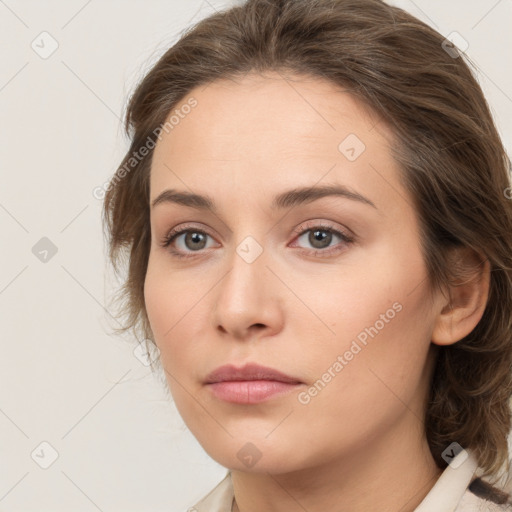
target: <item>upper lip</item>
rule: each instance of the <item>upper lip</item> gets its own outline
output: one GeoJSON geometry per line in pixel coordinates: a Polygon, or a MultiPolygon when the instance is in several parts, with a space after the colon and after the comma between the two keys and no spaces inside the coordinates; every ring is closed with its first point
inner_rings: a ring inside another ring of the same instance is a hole
{"type": "Polygon", "coordinates": [[[300,380],[291,376],[285,374],[273,368],[262,366],[255,363],[248,363],[239,368],[233,365],[224,365],[216,369],[207,376],[204,383],[208,384],[226,381],[241,381],[266,380],[277,381],[287,383],[300,383],[300,380]]]}

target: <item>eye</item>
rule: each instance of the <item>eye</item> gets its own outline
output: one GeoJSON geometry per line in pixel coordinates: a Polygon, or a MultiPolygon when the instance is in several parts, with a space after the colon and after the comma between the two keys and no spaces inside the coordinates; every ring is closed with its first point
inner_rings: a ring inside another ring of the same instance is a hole
{"type": "Polygon", "coordinates": [[[171,230],[164,238],[161,244],[162,247],[169,248],[170,252],[177,257],[188,257],[192,255],[186,253],[199,252],[207,248],[207,239],[212,237],[209,234],[202,230],[185,226],[171,230]]]}
{"type": "Polygon", "coordinates": [[[335,228],[331,225],[324,224],[318,225],[314,224],[310,226],[306,225],[302,225],[294,231],[299,235],[296,240],[303,244],[309,244],[315,255],[324,256],[330,255],[334,252],[338,252],[342,250],[347,246],[354,242],[354,237],[335,228]],[[332,245],[333,241],[335,243],[338,238],[338,244],[332,245]]]}
{"type": "MultiPolygon", "coordinates": [[[[299,248],[308,253],[314,253],[315,256],[325,257],[344,250],[356,239],[352,236],[328,224],[311,223],[302,225],[293,232],[298,235],[296,239],[300,243],[299,248]],[[310,244],[311,249],[301,247],[302,244],[310,244]]],[[[172,255],[181,258],[193,257],[200,254],[203,250],[211,248],[211,244],[208,246],[208,238],[212,239],[213,237],[203,230],[190,226],[185,225],[174,229],[169,232],[160,243],[161,247],[168,248],[172,255]]]]}

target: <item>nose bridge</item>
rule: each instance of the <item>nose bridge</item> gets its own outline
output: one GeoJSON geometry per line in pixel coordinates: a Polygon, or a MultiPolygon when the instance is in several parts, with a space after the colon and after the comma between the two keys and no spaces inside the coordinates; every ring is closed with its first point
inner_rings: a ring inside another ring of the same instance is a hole
{"type": "Polygon", "coordinates": [[[235,246],[229,258],[229,270],[219,284],[218,292],[216,297],[214,321],[217,326],[222,326],[224,330],[242,336],[253,324],[259,324],[276,329],[280,319],[279,304],[277,297],[277,290],[271,278],[271,274],[266,267],[269,262],[270,252],[264,249],[263,244],[251,236],[247,236],[235,246]]]}
{"type": "Polygon", "coordinates": [[[265,291],[269,283],[266,278],[268,271],[266,268],[267,260],[267,251],[264,250],[263,244],[259,242],[252,236],[246,236],[241,242],[236,245],[229,259],[229,264],[230,270],[223,281],[222,287],[222,298],[227,304],[240,302],[240,307],[244,304],[246,308],[252,303],[265,299],[265,291]]]}

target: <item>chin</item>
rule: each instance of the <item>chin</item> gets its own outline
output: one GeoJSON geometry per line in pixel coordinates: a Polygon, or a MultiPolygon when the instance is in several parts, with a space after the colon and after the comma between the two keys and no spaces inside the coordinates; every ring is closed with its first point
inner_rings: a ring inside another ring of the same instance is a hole
{"type": "Polygon", "coordinates": [[[268,434],[268,429],[261,436],[235,435],[231,438],[226,434],[224,438],[216,441],[210,437],[203,444],[202,439],[198,438],[201,445],[211,458],[228,469],[250,473],[266,473],[277,474],[295,471],[306,465],[304,458],[304,453],[299,450],[290,448],[280,436],[265,438],[268,434]]]}

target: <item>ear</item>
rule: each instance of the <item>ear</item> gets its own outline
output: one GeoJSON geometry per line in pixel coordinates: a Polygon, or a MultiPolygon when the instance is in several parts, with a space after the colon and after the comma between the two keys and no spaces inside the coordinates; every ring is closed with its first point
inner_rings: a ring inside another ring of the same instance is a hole
{"type": "Polygon", "coordinates": [[[440,309],[436,319],[431,339],[434,344],[443,346],[454,344],[472,332],[482,318],[487,303],[490,283],[490,262],[486,257],[469,248],[465,247],[455,249],[452,258],[452,269],[457,277],[455,281],[448,286],[448,296],[439,301],[440,309]]]}

